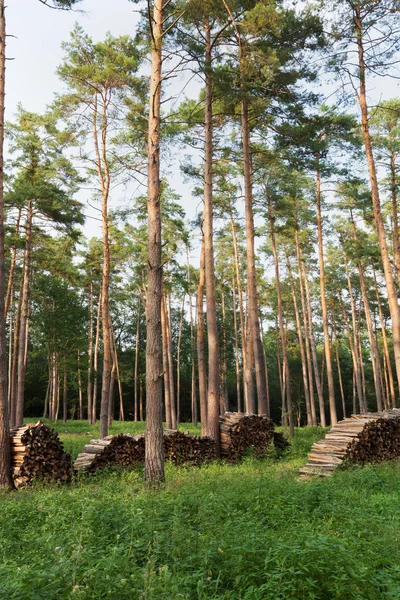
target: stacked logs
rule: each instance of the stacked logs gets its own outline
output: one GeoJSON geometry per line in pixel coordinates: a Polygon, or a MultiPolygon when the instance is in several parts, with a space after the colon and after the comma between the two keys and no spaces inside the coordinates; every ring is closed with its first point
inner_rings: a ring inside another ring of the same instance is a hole
{"type": "Polygon", "coordinates": [[[274,440],[274,424],[269,418],[257,415],[240,413],[226,412],[220,419],[220,438],[221,456],[230,461],[235,461],[239,459],[248,448],[253,448],[255,452],[256,456],[262,456],[266,451],[271,442],[274,440]]]}
{"type": "Polygon", "coordinates": [[[344,463],[352,463],[379,462],[392,459],[400,455],[400,409],[393,409],[388,411],[356,415],[339,422],[327,433],[326,437],[313,445],[308,456],[308,461],[305,467],[299,469],[300,476],[330,476],[339,465],[344,463]]]}
{"type": "Polygon", "coordinates": [[[71,481],[72,469],[71,457],[63,449],[63,445],[55,431],[39,422],[35,424],[29,424],[10,430],[11,444],[11,452],[12,474],[15,486],[19,487],[30,483],[34,480],[48,481],[67,482],[71,481]]]}
{"type": "Polygon", "coordinates": [[[165,458],[171,461],[174,465],[190,464],[194,466],[198,466],[203,463],[212,460],[216,458],[216,445],[215,441],[208,437],[203,437],[191,435],[180,431],[170,430],[164,431],[164,448],[165,458]]]}
{"type": "MultiPolygon", "coordinates": [[[[74,466],[77,471],[83,471],[90,473],[108,466],[134,466],[144,462],[145,454],[145,435],[118,434],[120,435],[110,436],[102,440],[91,440],[84,448],[75,461],[74,466]]],[[[216,457],[216,444],[211,438],[194,436],[179,431],[165,430],[164,435],[164,446],[165,458],[177,465],[188,464],[199,465],[216,457]]]]}

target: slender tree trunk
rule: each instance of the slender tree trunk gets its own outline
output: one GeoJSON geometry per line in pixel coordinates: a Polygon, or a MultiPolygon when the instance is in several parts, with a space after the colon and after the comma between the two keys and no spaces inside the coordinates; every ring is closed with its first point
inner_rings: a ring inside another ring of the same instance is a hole
{"type": "Polygon", "coordinates": [[[112,355],[112,364],[110,378],[109,392],[108,403],[108,413],[107,417],[108,423],[108,428],[112,425],[115,409],[114,403],[115,379],[116,367],[113,352],[112,355]]]}
{"type": "Polygon", "coordinates": [[[139,346],[140,327],[141,309],[141,300],[139,296],[137,314],[136,335],[135,344],[135,348],[134,371],[134,419],[136,423],[138,420],[138,368],[139,346]]]}
{"type": "MultiPolygon", "coordinates": [[[[179,424],[180,420],[180,412],[181,378],[180,368],[181,356],[181,344],[182,334],[183,322],[185,303],[185,296],[184,296],[181,309],[178,335],[177,346],[177,385],[176,408],[176,424],[179,424]]],[[[191,334],[191,349],[193,345],[192,342],[192,331],[191,334]]],[[[192,324],[191,327],[192,330],[192,324]]]]}
{"type": "Polygon", "coordinates": [[[80,355],[79,350],[77,354],[78,374],[78,390],[79,410],[79,420],[83,420],[83,400],[82,385],[81,378],[80,359],[80,355]]]}
{"type": "Polygon", "coordinates": [[[175,397],[174,374],[173,363],[172,344],[171,321],[171,307],[170,294],[169,296],[167,305],[167,297],[165,297],[166,319],[167,346],[168,358],[169,377],[170,393],[171,413],[172,429],[177,430],[176,411],[175,397]]]}
{"type": "Polygon", "coordinates": [[[250,325],[248,312],[247,308],[248,302],[246,296],[246,337],[245,335],[247,349],[246,347],[247,362],[245,375],[247,394],[246,412],[252,414],[256,414],[256,397],[254,387],[254,374],[253,370],[254,364],[254,349],[251,335],[250,330],[250,325]]]}
{"type": "Polygon", "coordinates": [[[334,312],[332,309],[332,314],[333,330],[335,346],[336,358],[340,390],[342,403],[342,407],[343,419],[347,418],[346,417],[346,411],[344,391],[341,370],[339,355],[339,347],[337,333],[336,321],[334,312]]]}
{"type": "Polygon", "coordinates": [[[93,370],[93,389],[92,412],[92,423],[95,423],[97,418],[97,393],[98,371],[98,359],[99,347],[100,335],[101,313],[101,304],[102,292],[100,287],[97,311],[96,326],[96,333],[94,349],[93,370]]]}
{"type": "Polygon", "coordinates": [[[361,366],[362,356],[360,357],[358,345],[357,322],[357,318],[352,286],[349,271],[347,258],[345,255],[345,261],[346,275],[348,287],[352,318],[353,338],[353,343],[351,340],[351,334],[346,311],[344,305],[340,290],[339,295],[342,306],[342,309],[349,341],[350,347],[352,353],[355,376],[356,387],[360,409],[360,412],[364,405],[364,401],[362,389],[361,366]]]}
{"type": "Polygon", "coordinates": [[[231,229],[232,229],[233,249],[234,262],[238,292],[239,310],[241,338],[243,373],[244,408],[248,406],[248,385],[249,375],[247,363],[247,354],[246,331],[243,304],[243,298],[239,260],[239,256],[236,230],[235,223],[233,218],[231,204],[229,204],[231,229]]]}
{"type": "Polygon", "coordinates": [[[142,380],[140,380],[139,391],[139,413],[140,421],[143,422],[144,420],[143,401],[143,384],[142,380]]]}
{"type": "Polygon", "coordinates": [[[313,426],[317,426],[317,419],[314,395],[314,389],[312,365],[311,351],[308,325],[307,312],[304,289],[301,262],[301,252],[300,248],[297,224],[296,222],[295,240],[296,244],[296,251],[298,275],[303,318],[304,333],[306,357],[307,361],[308,384],[310,404],[312,423],[313,426]]]}
{"type": "Polygon", "coordinates": [[[45,397],[43,414],[43,418],[44,420],[47,416],[48,412],[49,401],[51,389],[51,357],[49,353],[48,356],[48,382],[45,397]]]}
{"type": "Polygon", "coordinates": [[[386,330],[385,322],[383,316],[382,306],[378,287],[377,282],[375,269],[373,267],[373,276],[375,285],[375,289],[377,301],[380,320],[384,350],[384,354],[385,358],[388,377],[389,392],[391,407],[394,408],[396,407],[396,401],[392,368],[391,363],[386,330]]]}
{"type": "Polygon", "coordinates": [[[145,478],[148,487],[157,487],[165,480],[162,420],[162,381],[161,372],[162,343],[161,320],[162,288],[162,276],[160,194],[160,106],[161,102],[163,10],[162,0],[154,0],[152,17],[149,16],[151,33],[151,64],[148,131],[148,278],[146,312],[147,339],[146,346],[146,438],[145,461],[145,478]]]}
{"type": "Polygon", "coordinates": [[[7,390],[8,412],[11,420],[12,407],[11,406],[12,399],[11,396],[11,382],[12,362],[13,340],[13,309],[14,302],[12,302],[12,307],[9,313],[9,333],[8,356],[8,367],[7,390]]]}
{"type": "Polygon", "coordinates": [[[205,128],[204,165],[204,237],[205,259],[205,274],[207,317],[208,363],[207,422],[207,434],[217,442],[217,456],[219,456],[219,416],[220,364],[217,323],[213,240],[213,117],[212,109],[213,97],[213,87],[210,26],[208,17],[206,17],[204,26],[205,42],[205,128]]]}
{"type": "Polygon", "coordinates": [[[281,362],[280,349],[280,338],[278,322],[278,317],[276,317],[275,324],[276,346],[276,355],[277,359],[278,375],[281,397],[281,405],[282,425],[286,427],[288,423],[286,404],[286,392],[284,382],[284,376],[281,362]]]}
{"type": "Polygon", "coordinates": [[[306,407],[307,425],[312,427],[312,420],[310,398],[309,394],[308,379],[307,366],[305,353],[303,339],[300,316],[298,307],[296,291],[289,258],[286,251],[286,258],[289,276],[291,285],[292,297],[295,312],[296,326],[298,334],[299,346],[301,359],[303,379],[303,383],[306,407]]]}
{"type": "Polygon", "coordinates": [[[321,302],[324,336],[324,342],[326,365],[328,385],[330,416],[331,426],[335,425],[337,421],[333,373],[329,332],[328,325],[328,314],[326,298],[325,279],[325,269],[323,249],[322,215],[321,210],[321,182],[319,164],[319,153],[317,153],[316,158],[317,169],[316,170],[316,192],[317,214],[318,236],[319,260],[320,282],[321,302]]]}
{"type": "MultiPolygon", "coordinates": [[[[5,316],[6,318],[9,309],[13,292],[14,280],[17,252],[17,244],[15,243],[12,249],[10,266],[5,304],[5,316]]],[[[15,235],[18,236],[20,229],[20,224],[22,213],[22,207],[20,207],[18,213],[16,224],[15,235]]]]}
{"type": "Polygon", "coordinates": [[[200,408],[201,434],[203,436],[207,435],[207,386],[206,369],[204,351],[204,321],[203,304],[204,292],[205,272],[204,263],[205,259],[204,242],[204,237],[203,237],[200,261],[199,283],[197,289],[197,346],[198,366],[199,386],[200,408]]]}
{"type": "MultiPolygon", "coordinates": [[[[247,276],[247,285],[248,295],[247,299],[248,309],[249,328],[251,339],[253,346],[258,404],[258,413],[262,415],[267,415],[268,409],[265,372],[262,351],[262,344],[260,334],[258,300],[255,261],[253,199],[253,181],[250,134],[248,108],[248,101],[245,95],[243,95],[241,106],[241,125],[243,160],[245,206],[246,232],[247,276]]],[[[241,86],[243,93],[244,87],[243,82],[241,86]]]]}
{"type": "Polygon", "coordinates": [[[240,366],[239,361],[239,350],[238,335],[237,324],[236,301],[235,279],[233,276],[232,283],[233,314],[234,332],[235,354],[235,366],[236,382],[237,404],[237,411],[240,412],[242,411],[241,395],[240,366]]]}
{"type": "Polygon", "coordinates": [[[173,424],[171,410],[171,394],[170,377],[169,360],[167,344],[168,345],[167,337],[168,339],[166,316],[165,296],[163,294],[162,301],[161,315],[162,333],[162,345],[163,363],[164,385],[164,396],[166,423],[166,427],[168,430],[173,429],[173,424]]]}
{"type": "Polygon", "coordinates": [[[314,334],[313,330],[312,317],[311,297],[310,294],[306,269],[304,263],[302,264],[303,272],[303,277],[307,303],[308,315],[308,324],[311,350],[313,366],[319,404],[320,418],[321,427],[326,427],[326,422],[324,402],[322,386],[322,381],[320,375],[318,364],[314,334]]]}
{"type": "Polygon", "coordinates": [[[283,363],[283,370],[285,385],[287,411],[288,415],[290,432],[290,436],[294,437],[294,424],[290,384],[290,375],[286,341],[286,333],[284,327],[282,301],[279,263],[276,245],[273,213],[269,195],[267,192],[268,213],[270,233],[270,238],[271,242],[275,268],[275,281],[277,296],[279,327],[281,340],[283,363]]]}
{"type": "Polygon", "coordinates": [[[387,246],[386,237],[381,209],[376,169],[369,129],[369,115],[367,102],[366,83],[366,67],[364,55],[363,26],[360,14],[360,7],[357,3],[354,8],[354,24],[356,28],[359,66],[359,87],[358,98],[361,114],[362,131],[369,175],[372,197],[372,202],[378,241],[385,279],[387,291],[388,301],[392,324],[394,352],[396,371],[398,384],[400,385],[400,313],[387,246]]]}
{"type": "Polygon", "coordinates": [[[64,366],[63,381],[63,424],[67,423],[67,394],[67,368],[65,364],[64,366]]]}
{"type": "Polygon", "coordinates": [[[92,422],[93,409],[92,408],[92,380],[93,358],[93,281],[90,281],[89,286],[89,317],[88,340],[88,370],[87,393],[87,409],[88,423],[91,424],[92,422]]]}
{"type": "Polygon", "coordinates": [[[31,258],[32,236],[33,202],[29,200],[26,223],[26,239],[24,255],[23,280],[22,292],[21,315],[18,345],[17,391],[16,402],[16,426],[23,425],[24,401],[25,377],[26,370],[25,365],[25,352],[27,332],[27,326],[29,310],[30,266],[31,258]]]}
{"type": "MultiPolygon", "coordinates": [[[[191,287],[190,262],[189,253],[189,246],[186,247],[187,253],[187,276],[188,290],[189,304],[190,326],[191,355],[191,412],[192,422],[194,426],[197,426],[198,416],[197,410],[196,387],[195,364],[195,344],[194,333],[193,310],[191,287]]],[[[180,407],[179,393],[178,395],[178,406],[180,410],[180,407]]],[[[180,420],[180,413],[178,417],[178,423],[180,420]]],[[[180,341],[179,343],[179,350],[180,348],[180,341]]],[[[179,383],[180,381],[180,375],[179,377],[179,383]]],[[[183,317],[183,310],[182,315],[183,317]]],[[[179,356],[180,358],[180,351],[179,356]]],[[[179,364],[180,366],[180,359],[179,364]]]]}
{"type": "Polygon", "coordinates": [[[125,421],[124,409],[123,402],[123,396],[119,365],[118,354],[116,345],[115,334],[114,330],[112,328],[112,336],[113,348],[114,358],[116,373],[118,387],[119,403],[119,421],[121,422],[125,421]]]}
{"type": "Polygon", "coordinates": [[[220,414],[223,415],[228,409],[227,386],[227,363],[226,354],[227,350],[226,346],[227,342],[226,337],[226,321],[225,300],[225,296],[223,291],[221,297],[222,321],[222,358],[221,362],[220,387],[220,414]]]}
{"type": "MultiPolygon", "coordinates": [[[[269,382],[267,360],[265,347],[263,342],[262,344],[263,358],[266,381],[267,403],[268,410],[267,413],[269,417],[270,415],[270,403],[269,382]]],[[[260,314],[260,320],[259,318],[260,326],[261,339],[264,340],[263,322],[260,314]]]]}

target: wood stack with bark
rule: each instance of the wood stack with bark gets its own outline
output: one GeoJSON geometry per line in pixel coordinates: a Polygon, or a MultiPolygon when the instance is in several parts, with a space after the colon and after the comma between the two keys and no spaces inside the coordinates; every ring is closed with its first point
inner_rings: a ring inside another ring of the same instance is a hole
{"type": "MultiPolygon", "coordinates": [[[[84,448],[75,461],[74,466],[77,471],[83,471],[90,473],[108,466],[134,466],[144,462],[145,454],[145,435],[118,434],[120,435],[110,436],[102,440],[91,440],[84,448]]],[[[199,465],[216,457],[216,448],[215,441],[207,437],[200,437],[173,430],[164,430],[164,446],[165,458],[177,465],[186,464],[199,465]]]]}
{"type": "Polygon", "coordinates": [[[180,431],[170,430],[164,431],[164,447],[165,459],[170,461],[176,465],[189,464],[196,466],[216,458],[216,446],[215,441],[208,437],[203,437],[191,435],[180,431]]]}
{"type": "Polygon", "coordinates": [[[290,442],[284,437],[283,433],[274,431],[273,436],[273,443],[275,447],[275,448],[283,451],[290,447],[290,442]]]}
{"type": "Polygon", "coordinates": [[[327,434],[325,438],[314,444],[309,454],[306,466],[298,470],[301,477],[315,476],[330,476],[337,467],[345,462],[350,464],[354,463],[379,462],[392,459],[400,455],[400,409],[392,409],[392,410],[374,413],[367,413],[360,415],[354,415],[337,423],[327,434]]]}
{"type": "Polygon", "coordinates": [[[63,450],[63,445],[55,431],[40,422],[33,424],[28,424],[17,428],[11,429],[10,434],[11,439],[12,473],[15,486],[19,487],[30,483],[34,480],[47,481],[70,482],[72,473],[72,467],[71,456],[63,450]]]}
{"type": "Polygon", "coordinates": [[[269,418],[257,415],[230,412],[226,412],[220,419],[220,436],[221,456],[230,461],[235,461],[239,459],[248,448],[254,448],[256,456],[262,456],[266,451],[268,447],[274,439],[274,424],[269,418]]]}

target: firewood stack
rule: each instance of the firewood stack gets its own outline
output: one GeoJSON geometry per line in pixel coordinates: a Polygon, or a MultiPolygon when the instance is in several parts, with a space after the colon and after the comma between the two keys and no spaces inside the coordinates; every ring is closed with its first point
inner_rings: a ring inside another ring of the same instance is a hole
{"type": "Polygon", "coordinates": [[[266,452],[267,448],[274,438],[274,424],[269,418],[257,415],[230,412],[226,412],[220,419],[220,434],[221,456],[230,461],[235,461],[239,459],[248,448],[254,448],[256,455],[261,456],[266,452]]]}
{"type": "Polygon", "coordinates": [[[215,441],[208,437],[203,437],[191,435],[180,431],[170,430],[164,430],[164,450],[166,460],[170,460],[174,465],[190,464],[194,466],[198,466],[204,462],[212,460],[216,458],[216,446],[215,441]]]}
{"type": "Polygon", "coordinates": [[[64,451],[63,446],[56,432],[40,422],[33,424],[29,424],[10,430],[11,446],[12,474],[15,486],[19,487],[30,483],[34,480],[65,482],[70,482],[72,473],[72,464],[70,455],[64,451]]]}
{"type": "Polygon", "coordinates": [[[306,477],[314,475],[321,476],[330,476],[337,466],[344,462],[351,463],[379,462],[400,456],[400,409],[393,409],[388,411],[355,415],[339,422],[327,433],[326,437],[313,445],[308,457],[307,465],[299,470],[300,476],[306,477]]]}
{"type": "Polygon", "coordinates": [[[79,471],[83,470],[90,473],[110,465],[118,465],[123,466],[134,465],[144,461],[145,448],[144,435],[139,435],[135,436],[128,434],[119,434],[100,440],[93,439],[84,447],[74,463],[75,470],[79,471]]]}
{"type": "MultiPolygon", "coordinates": [[[[74,466],[77,471],[83,471],[90,473],[108,466],[133,466],[144,462],[145,456],[145,435],[118,434],[120,435],[109,436],[102,440],[91,440],[84,448],[75,461],[74,466]]],[[[164,446],[165,458],[177,465],[188,463],[198,465],[216,457],[216,446],[214,441],[209,438],[194,436],[176,430],[165,430],[164,435],[164,446]]]]}
{"type": "Polygon", "coordinates": [[[283,451],[290,447],[290,442],[284,437],[283,433],[279,432],[274,432],[273,435],[273,443],[275,447],[276,448],[283,451]]]}

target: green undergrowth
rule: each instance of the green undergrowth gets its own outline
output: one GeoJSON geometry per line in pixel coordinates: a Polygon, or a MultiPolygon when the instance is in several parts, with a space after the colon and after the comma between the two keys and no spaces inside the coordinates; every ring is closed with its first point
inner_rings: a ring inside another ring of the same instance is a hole
{"type": "Polygon", "coordinates": [[[109,598],[116,600],[331,600],[400,599],[400,465],[399,461],[336,472],[329,480],[298,481],[297,468],[305,464],[306,454],[313,442],[321,437],[321,429],[298,429],[290,451],[279,455],[272,451],[261,461],[248,456],[239,464],[214,463],[198,468],[166,467],[167,485],[158,492],[144,490],[142,469],[105,471],[90,477],[82,477],[66,487],[38,486],[15,493],[1,495],[0,530],[0,600],[70,599],[99,600],[109,598]]]}

